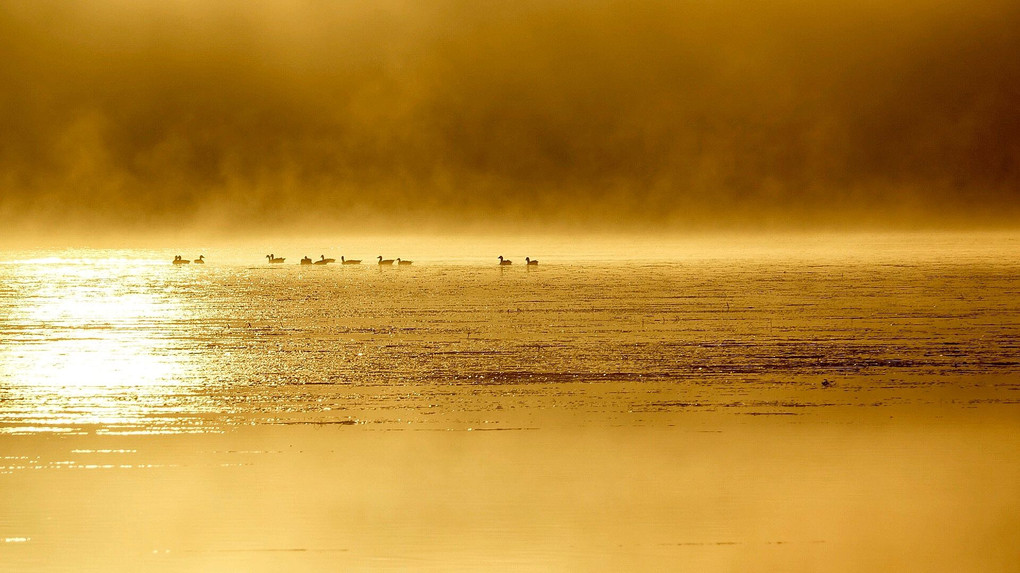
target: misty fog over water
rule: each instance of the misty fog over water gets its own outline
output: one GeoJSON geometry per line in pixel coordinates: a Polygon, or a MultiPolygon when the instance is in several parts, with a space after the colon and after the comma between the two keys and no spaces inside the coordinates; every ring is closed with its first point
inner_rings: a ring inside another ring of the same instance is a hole
{"type": "Polygon", "coordinates": [[[178,229],[223,233],[351,230],[361,232],[536,230],[587,231],[914,227],[1002,227],[1016,221],[1020,175],[1020,8],[1013,2],[763,2],[520,2],[497,6],[450,1],[412,2],[110,2],[75,4],[48,1],[6,4],[0,16],[0,225],[25,237],[125,232],[135,235],[178,229]]]}
{"type": "Polygon", "coordinates": [[[1020,272],[1020,3],[1013,1],[526,0],[502,3],[455,0],[208,0],[0,1],[0,567],[29,571],[539,570],[588,571],[943,571],[1015,569],[1020,510],[1020,272]]]}

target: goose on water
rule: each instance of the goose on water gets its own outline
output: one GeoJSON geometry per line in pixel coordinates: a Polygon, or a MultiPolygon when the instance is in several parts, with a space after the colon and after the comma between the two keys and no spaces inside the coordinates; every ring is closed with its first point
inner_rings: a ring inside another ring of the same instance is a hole
{"type": "Polygon", "coordinates": [[[173,261],[174,266],[175,265],[180,265],[189,264],[190,262],[189,260],[185,259],[183,259],[181,255],[176,255],[173,261]]]}
{"type": "Polygon", "coordinates": [[[538,260],[533,260],[528,257],[526,257],[526,264],[529,266],[537,266],[538,264],[538,260]]]}
{"type": "Polygon", "coordinates": [[[205,263],[204,259],[204,255],[200,255],[199,258],[194,260],[193,262],[197,264],[203,264],[205,263]]]}
{"type": "Polygon", "coordinates": [[[397,257],[396,261],[398,265],[405,266],[410,265],[414,262],[413,261],[407,260],[403,260],[397,257]]]}
{"type": "Polygon", "coordinates": [[[301,259],[300,264],[303,265],[309,265],[313,264],[313,260],[306,256],[301,259]]]}
{"type": "Polygon", "coordinates": [[[276,258],[274,254],[273,254],[266,255],[267,260],[268,258],[270,264],[279,264],[284,262],[285,258],[281,257],[282,258],[276,258]]]}
{"type": "Polygon", "coordinates": [[[378,265],[393,265],[395,260],[391,259],[383,259],[382,256],[378,256],[378,265]]]}
{"type": "Polygon", "coordinates": [[[321,255],[319,261],[315,261],[314,264],[317,265],[324,265],[335,262],[335,259],[331,258],[327,258],[323,255],[321,255]]]}
{"type": "Polygon", "coordinates": [[[508,259],[504,259],[503,255],[498,257],[498,258],[500,262],[499,263],[500,266],[507,266],[512,265],[512,261],[508,259]]]}
{"type": "Polygon", "coordinates": [[[343,265],[354,265],[359,264],[363,261],[359,260],[346,260],[342,255],[341,260],[343,265]]]}

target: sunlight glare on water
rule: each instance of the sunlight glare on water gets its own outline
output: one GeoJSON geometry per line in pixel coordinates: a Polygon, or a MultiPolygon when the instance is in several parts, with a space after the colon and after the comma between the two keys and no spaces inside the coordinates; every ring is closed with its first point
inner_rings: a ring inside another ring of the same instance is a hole
{"type": "Polygon", "coordinates": [[[624,418],[635,411],[651,417],[697,408],[776,413],[795,408],[942,399],[931,392],[907,394],[910,389],[948,387],[965,374],[981,377],[967,399],[1002,400],[1016,368],[1017,324],[1016,241],[1000,238],[992,244],[980,238],[942,242],[878,239],[853,243],[831,240],[805,241],[800,251],[783,242],[711,244],[590,242],[573,249],[560,241],[532,250],[542,265],[526,269],[520,245],[502,252],[519,263],[503,269],[480,251],[497,252],[493,243],[467,245],[458,256],[441,257],[454,243],[384,243],[375,249],[351,241],[347,250],[283,247],[288,263],[269,266],[257,250],[207,251],[208,264],[174,267],[168,251],[95,251],[13,254],[2,264],[0,378],[2,431],[201,432],[246,423],[361,423],[453,427],[526,423],[545,410],[624,418]],[[360,265],[300,266],[298,253],[314,256],[320,249],[332,256],[351,251],[366,261],[360,265]],[[415,265],[404,268],[371,265],[370,252],[415,258],[415,265]],[[816,394],[823,380],[840,388],[823,397],[816,394]]]}
{"type": "Polygon", "coordinates": [[[107,428],[130,427],[153,416],[181,413],[174,400],[161,405],[163,398],[176,396],[189,378],[194,365],[190,353],[182,352],[174,331],[176,325],[188,320],[192,311],[166,292],[165,262],[144,259],[48,257],[21,261],[3,267],[5,290],[4,344],[0,347],[0,384],[17,410],[4,409],[4,421],[13,424],[5,430],[17,432],[34,426],[56,431],[70,430],[84,424],[107,428]]]}

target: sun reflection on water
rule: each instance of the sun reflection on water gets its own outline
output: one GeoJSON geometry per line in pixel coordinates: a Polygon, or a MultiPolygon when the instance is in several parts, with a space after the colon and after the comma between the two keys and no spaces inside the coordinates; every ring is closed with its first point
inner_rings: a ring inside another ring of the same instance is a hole
{"type": "Polygon", "coordinates": [[[189,318],[189,308],[167,293],[166,268],[145,260],[113,259],[96,260],[48,258],[23,262],[3,269],[9,291],[2,301],[7,318],[0,323],[5,340],[0,347],[0,389],[7,403],[0,413],[0,432],[81,431],[87,427],[98,427],[96,431],[167,431],[167,424],[180,425],[179,413],[188,408],[188,382],[194,364],[173,328],[189,318]]]}

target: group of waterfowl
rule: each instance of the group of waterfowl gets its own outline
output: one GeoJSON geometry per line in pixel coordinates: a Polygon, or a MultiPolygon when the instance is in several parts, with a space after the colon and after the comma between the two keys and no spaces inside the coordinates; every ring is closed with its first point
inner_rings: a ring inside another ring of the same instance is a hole
{"type": "MultiPolygon", "coordinates": [[[[407,266],[413,264],[413,261],[399,258],[395,259],[385,259],[381,256],[377,256],[377,264],[381,266],[392,266],[395,264],[399,266],[407,266]]],[[[326,265],[337,261],[333,258],[328,258],[321,254],[319,260],[314,260],[306,256],[301,259],[300,265],[326,265]]],[[[198,264],[205,264],[204,255],[200,255],[198,259],[191,260],[185,259],[180,255],[177,255],[172,262],[175,265],[181,265],[193,263],[198,264]]],[[[276,257],[275,254],[266,254],[269,264],[282,264],[286,261],[284,257],[276,257]]],[[[362,261],[353,259],[349,260],[342,256],[341,261],[341,265],[357,265],[362,263],[362,261]]],[[[502,255],[498,257],[499,262],[499,266],[509,266],[513,264],[511,260],[505,259],[502,255]]],[[[526,257],[526,266],[538,266],[538,261],[526,257]]]]}
{"type": "MultiPolygon", "coordinates": [[[[306,256],[301,259],[300,265],[326,265],[337,261],[333,258],[328,258],[324,255],[320,255],[320,260],[313,260],[306,256]]],[[[385,259],[381,256],[378,256],[378,265],[391,265],[395,264],[404,266],[411,265],[413,261],[398,258],[396,259],[385,259]]],[[[277,258],[274,253],[266,256],[270,264],[284,264],[285,258],[277,258]]],[[[341,260],[341,265],[358,265],[363,262],[359,259],[352,259],[348,260],[342,255],[341,260]]]]}

